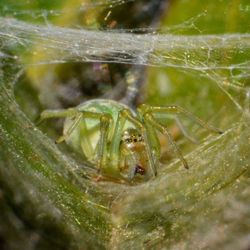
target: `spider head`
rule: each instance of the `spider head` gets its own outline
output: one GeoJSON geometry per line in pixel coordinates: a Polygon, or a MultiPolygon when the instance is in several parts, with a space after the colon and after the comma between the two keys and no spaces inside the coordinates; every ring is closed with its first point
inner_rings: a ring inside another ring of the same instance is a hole
{"type": "Polygon", "coordinates": [[[123,147],[128,150],[134,152],[139,152],[145,149],[145,144],[143,136],[139,133],[139,131],[133,128],[129,128],[125,130],[122,135],[121,142],[122,147],[123,147]]]}

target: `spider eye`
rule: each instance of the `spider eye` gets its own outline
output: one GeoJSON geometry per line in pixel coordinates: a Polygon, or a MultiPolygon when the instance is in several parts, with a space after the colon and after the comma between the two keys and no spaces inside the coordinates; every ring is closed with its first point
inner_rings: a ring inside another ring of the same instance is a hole
{"type": "Polygon", "coordinates": [[[130,138],[128,138],[126,139],[125,140],[126,143],[131,143],[132,141],[132,139],[130,138]]]}

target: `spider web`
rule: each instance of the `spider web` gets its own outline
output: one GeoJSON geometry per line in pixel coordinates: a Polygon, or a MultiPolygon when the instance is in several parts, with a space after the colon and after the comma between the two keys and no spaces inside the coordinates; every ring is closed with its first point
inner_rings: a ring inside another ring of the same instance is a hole
{"type": "MultiPolygon", "coordinates": [[[[112,233],[111,242],[112,246],[121,244],[124,248],[130,248],[133,241],[140,250],[143,243],[157,245],[160,241],[170,245],[168,234],[168,225],[172,224],[170,236],[177,239],[172,249],[184,249],[187,243],[178,241],[180,235],[188,235],[190,230],[189,242],[202,242],[207,247],[214,243],[215,248],[220,248],[215,243],[220,241],[216,236],[224,225],[224,221],[219,221],[218,225],[212,224],[213,232],[209,232],[203,242],[202,229],[208,230],[204,225],[210,225],[209,219],[214,220],[218,219],[211,211],[218,209],[222,218],[224,214],[220,211],[227,205],[227,191],[221,192],[218,196],[210,197],[219,190],[225,190],[228,185],[234,185],[233,193],[236,188],[234,184],[249,167],[249,161],[247,149],[249,142],[249,114],[250,92],[249,88],[250,68],[250,33],[237,33],[209,34],[199,28],[195,23],[208,14],[203,12],[199,15],[172,27],[158,29],[147,27],[100,29],[95,22],[82,26],[70,23],[62,23],[57,20],[65,16],[83,14],[108,8],[105,18],[109,19],[109,11],[130,2],[137,2],[130,0],[91,1],[76,8],[59,8],[52,4],[51,7],[41,8],[31,5],[29,9],[25,3],[13,4],[5,2],[0,4],[0,75],[7,68],[14,68],[7,77],[7,81],[13,83],[12,89],[24,72],[28,72],[32,68],[39,68],[46,66],[47,75],[51,76],[55,65],[62,65],[70,63],[107,63],[141,65],[158,69],[174,69],[185,75],[191,74],[201,78],[210,79],[228,98],[233,105],[239,112],[240,116],[235,123],[233,115],[224,121],[230,125],[221,137],[208,137],[204,143],[187,156],[194,170],[191,175],[182,172],[175,161],[169,168],[162,168],[159,178],[140,187],[118,187],[114,183],[101,184],[107,193],[112,197],[114,218],[112,222],[116,225],[112,233]],[[193,220],[200,211],[210,214],[204,221],[193,220]],[[133,227],[137,220],[146,228],[133,227]],[[191,30],[194,35],[184,35],[191,30]],[[146,222],[148,217],[152,220],[152,224],[146,222]],[[219,203],[217,208],[211,206],[215,203],[219,203]],[[237,168],[228,168],[231,164],[237,168]],[[197,231],[193,230],[197,226],[197,231]]],[[[231,194],[227,217],[232,218],[232,213],[238,212],[242,219],[249,217],[249,209],[240,207],[237,211],[234,206],[242,206],[240,199],[246,199],[247,193],[240,185],[239,190],[243,190],[239,196],[231,194]]],[[[64,156],[63,160],[70,166],[74,163],[75,169],[81,168],[81,165],[64,156]]],[[[241,233],[242,248],[246,247],[249,242],[241,233]]],[[[235,225],[228,235],[232,235],[238,221],[231,219],[235,225]]],[[[46,85],[43,78],[39,81],[39,85],[46,85]]],[[[189,249],[197,247],[190,244],[189,249]]],[[[222,110],[227,107],[222,103],[222,110]]],[[[86,187],[85,193],[90,193],[86,187]]]]}
{"type": "Polygon", "coordinates": [[[224,91],[235,104],[239,110],[243,110],[241,105],[228,91],[228,87],[240,92],[245,90],[245,84],[250,74],[250,34],[246,33],[238,34],[204,34],[196,27],[195,23],[204,13],[179,25],[165,29],[158,30],[151,28],[141,28],[118,30],[113,29],[104,31],[86,28],[74,27],[75,28],[61,27],[52,24],[53,18],[78,11],[83,13],[91,9],[100,8],[112,8],[132,1],[96,1],[98,2],[82,5],[79,10],[74,9],[60,10],[46,9],[34,11],[27,9],[14,11],[14,6],[2,6],[2,13],[7,17],[1,17],[0,22],[0,31],[1,47],[0,55],[2,59],[14,59],[13,64],[21,64],[24,69],[41,65],[55,65],[69,63],[97,62],[102,63],[108,63],[129,64],[179,69],[183,72],[190,72],[194,71],[199,74],[211,79],[224,91]],[[178,35],[179,31],[187,30],[191,28],[198,30],[199,34],[195,35],[178,35]],[[35,60],[30,60],[30,52],[34,55],[46,54],[48,56],[38,56],[35,60]],[[10,18],[10,16],[15,17],[30,18],[34,21],[22,21],[15,18],[10,18]],[[13,50],[22,50],[22,56],[18,51],[13,53],[13,50]],[[36,21],[42,20],[39,24],[35,24],[36,21]],[[135,34],[139,31],[145,34],[135,34]]]}

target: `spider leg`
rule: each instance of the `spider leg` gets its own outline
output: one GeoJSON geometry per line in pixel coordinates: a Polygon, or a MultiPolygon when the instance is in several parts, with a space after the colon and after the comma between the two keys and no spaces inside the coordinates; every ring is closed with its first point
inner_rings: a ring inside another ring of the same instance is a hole
{"type": "Polygon", "coordinates": [[[157,122],[155,118],[150,113],[146,113],[144,116],[144,119],[149,123],[163,134],[166,135],[170,143],[174,150],[178,155],[178,156],[182,162],[185,168],[188,169],[189,167],[187,162],[183,156],[178,146],[174,141],[171,136],[171,135],[166,127],[157,122]]]}
{"type": "Polygon", "coordinates": [[[173,105],[174,109],[176,109],[178,113],[186,115],[188,118],[192,120],[205,129],[212,131],[216,133],[222,134],[224,132],[222,131],[208,123],[199,118],[192,113],[186,110],[181,107],[177,106],[174,106],[173,105]]]}
{"type": "MultiPolygon", "coordinates": [[[[176,120],[177,125],[185,137],[193,143],[197,144],[199,142],[196,139],[189,135],[182,123],[178,116],[176,115],[174,118],[175,122],[176,120]]],[[[154,107],[151,107],[147,105],[143,104],[139,109],[139,113],[140,112],[142,113],[142,117],[146,112],[150,112],[153,113],[153,111],[154,107]]],[[[157,108],[156,106],[157,111],[158,111],[163,108],[164,110],[164,107],[161,107],[157,108]]],[[[162,113],[158,114],[159,117],[161,117],[165,115],[162,113]]],[[[164,112],[166,113],[164,114],[168,113],[170,112],[164,112]]],[[[168,118],[170,117],[165,117],[168,118]]]]}
{"type": "Polygon", "coordinates": [[[62,142],[66,140],[72,133],[79,124],[83,116],[80,112],[79,114],[77,114],[73,121],[71,125],[63,135],[59,137],[56,141],[57,144],[62,142]]]}
{"type": "Polygon", "coordinates": [[[176,117],[175,120],[177,124],[177,125],[181,131],[184,136],[193,143],[196,144],[198,144],[199,143],[197,139],[192,137],[192,136],[189,135],[182,123],[178,117],[176,117]]]}
{"type": "Polygon", "coordinates": [[[144,114],[148,113],[152,114],[155,118],[160,117],[164,117],[164,115],[168,114],[172,114],[177,115],[182,114],[186,116],[190,119],[192,120],[200,126],[208,130],[210,130],[217,133],[222,134],[223,132],[217,128],[209,124],[196,116],[192,113],[186,110],[179,106],[174,105],[166,107],[154,107],[143,104],[140,108],[143,112],[144,114]]]}
{"type": "Polygon", "coordinates": [[[85,119],[82,119],[81,126],[80,134],[81,142],[81,147],[83,152],[86,152],[86,155],[90,156],[94,155],[94,150],[90,140],[90,136],[85,136],[92,133],[98,129],[99,128],[95,126],[95,128],[93,131],[92,129],[88,130],[85,119]]]}
{"type": "Polygon", "coordinates": [[[142,134],[144,138],[145,142],[146,154],[149,162],[149,166],[155,176],[157,173],[155,165],[154,158],[152,154],[146,129],[142,124],[140,120],[134,117],[130,110],[128,109],[123,109],[123,110],[119,112],[117,121],[116,123],[112,141],[111,148],[111,158],[114,165],[119,166],[120,154],[120,144],[121,138],[124,128],[126,121],[128,121],[134,125],[142,134]]]}
{"type": "Polygon", "coordinates": [[[90,128],[87,127],[86,120],[84,119],[82,119],[81,125],[80,138],[82,138],[81,141],[81,146],[82,150],[86,152],[86,154],[90,156],[91,155],[93,156],[97,154],[97,148],[94,149],[90,139],[93,134],[100,129],[100,124],[96,124],[96,125],[90,128]],[[88,135],[90,136],[85,136],[88,135]]]}
{"type": "Polygon", "coordinates": [[[75,117],[74,120],[71,125],[65,133],[60,137],[56,140],[56,143],[60,143],[64,141],[74,130],[79,124],[80,120],[81,122],[82,114],[77,111],[77,109],[71,108],[67,109],[51,110],[46,110],[42,112],[40,116],[40,120],[38,121],[38,125],[39,124],[46,119],[55,118],[60,118],[75,117]]]}
{"type": "Polygon", "coordinates": [[[118,166],[119,165],[120,155],[120,144],[123,131],[126,121],[126,117],[125,117],[119,112],[117,120],[115,126],[114,132],[112,136],[110,151],[111,158],[114,166],[118,166]]]}
{"type": "Polygon", "coordinates": [[[50,110],[46,110],[41,113],[40,118],[37,123],[37,125],[38,125],[46,119],[55,118],[62,118],[73,117],[80,113],[76,110],[78,109],[70,108],[68,109],[64,109],[50,110]]]}
{"type": "MultiPolygon", "coordinates": [[[[41,113],[40,119],[37,123],[41,123],[43,120],[51,118],[66,118],[70,117],[74,118],[72,122],[69,127],[64,134],[56,140],[56,143],[60,143],[69,137],[75,129],[79,126],[80,122],[83,122],[82,127],[84,131],[80,131],[86,135],[84,136],[88,135],[88,131],[86,126],[85,119],[95,119],[100,120],[100,138],[99,142],[97,146],[97,165],[99,169],[104,168],[106,164],[107,152],[108,136],[110,123],[112,119],[109,114],[105,114],[78,110],[74,108],[68,108],[70,109],[50,110],[46,110],[41,113]]],[[[91,154],[94,151],[90,142],[89,138],[83,138],[84,141],[81,146],[84,146],[91,154]]]]}
{"type": "MultiPolygon", "coordinates": [[[[112,117],[108,114],[104,113],[91,112],[87,111],[80,111],[78,112],[82,113],[82,118],[85,119],[96,119],[100,121],[100,137],[99,141],[97,145],[97,166],[99,170],[104,169],[107,163],[107,150],[109,130],[110,125],[112,121],[112,117]]],[[[93,154],[93,148],[88,138],[86,141],[84,141],[82,146],[87,146],[89,151],[90,149],[93,154]]],[[[84,121],[83,126],[84,130],[85,128],[87,133],[88,133],[85,121],[84,121]]]]}
{"type": "Polygon", "coordinates": [[[107,114],[103,114],[100,118],[100,138],[98,146],[97,154],[98,160],[97,164],[100,169],[105,167],[107,163],[107,149],[108,139],[109,129],[112,118],[107,114]]]}
{"type": "Polygon", "coordinates": [[[149,157],[149,161],[151,169],[153,172],[154,176],[157,176],[157,167],[159,163],[158,160],[160,156],[160,146],[159,141],[154,129],[152,127],[145,119],[145,128],[144,137],[146,150],[149,157]]]}

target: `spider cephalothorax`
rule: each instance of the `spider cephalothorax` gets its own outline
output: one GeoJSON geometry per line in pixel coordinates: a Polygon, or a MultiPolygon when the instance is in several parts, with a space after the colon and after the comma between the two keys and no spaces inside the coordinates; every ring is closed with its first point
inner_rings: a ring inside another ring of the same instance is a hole
{"type": "Polygon", "coordinates": [[[143,137],[141,133],[137,132],[139,131],[133,128],[129,128],[124,131],[121,138],[121,145],[129,150],[134,151],[139,151],[142,149],[140,148],[145,148],[145,142],[143,137]]]}
{"type": "MultiPolygon", "coordinates": [[[[189,167],[177,145],[173,140],[166,126],[160,123],[162,119],[166,119],[166,115],[170,114],[174,115],[178,118],[179,115],[184,115],[191,119],[202,127],[217,132],[221,133],[219,130],[201,120],[189,112],[178,106],[154,107],[143,104],[135,112],[125,105],[115,101],[103,99],[97,99],[85,102],[76,107],[62,110],[45,110],[41,115],[41,120],[49,118],[64,117],[65,119],[63,135],[56,141],[59,142],[65,141],[75,149],[84,154],[85,158],[91,162],[98,168],[101,173],[111,176],[130,180],[134,178],[137,174],[143,176],[156,176],[159,163],[161,150],[159,140],[157,134],[158,132],[166,136],[176,153],[177,153],[185,168],[189,167]]],[[[180,129],[186,134],[181,125],[180,129]]]]}

